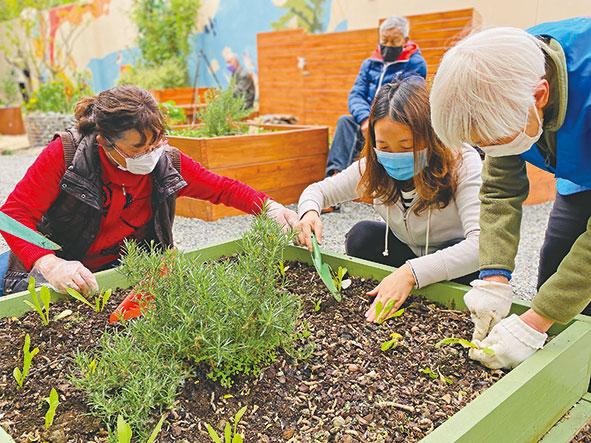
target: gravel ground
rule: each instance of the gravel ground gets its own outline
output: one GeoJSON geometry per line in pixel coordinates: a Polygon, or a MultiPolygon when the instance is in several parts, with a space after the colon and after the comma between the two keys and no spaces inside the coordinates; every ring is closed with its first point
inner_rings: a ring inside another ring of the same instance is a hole
{"type": "MultiPolygon", "coordinates": [[[[517,295],[527,299],[534,295],[537,276],[539,253],[543,238],[551,203],[525,207],[522,228],[521,242],[517,258],[513,281],[517,295]]],[[[249,227],[249,215],[225,218],[214,222],[205,222],[200,220],[178,217],[174,226],[174,234],[177,245],[182,249],[193,249],[237,237],[249,227]]],[[[357,222],[363,220],[380,220],[370,205],[358,203],[343,204],[340,212],[323,215],[324,229],[324,250],[344,253],[344,235],[357,222]]],[[[30,150],[8,155],[0,155],[0,202],[4,202],[14,186],[23,175],[36,156],[39,150],[30,150]]],[[[8,249],[0,236],[0,253],[8,249]]]]}

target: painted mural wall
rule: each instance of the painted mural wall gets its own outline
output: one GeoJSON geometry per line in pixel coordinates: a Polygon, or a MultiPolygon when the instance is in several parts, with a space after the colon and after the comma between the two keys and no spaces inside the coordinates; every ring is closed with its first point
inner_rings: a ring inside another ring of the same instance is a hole
{"type": "MultiPolygon", "coordinates": [[[[230,51],[237,55],[242,63],[256,76],[257,66],[256,34],[260,32],[299,27],[313,33],[336,32],[377,26],[378,20],[389,15],[406,15],[474,7],[482,16],[484,26],[498,25],[527,27],[543,21],[555,20],[573,16],[591,14],[591,0],[408,0],[404,1],[394,0],[203,0],[191,41],[192,51],[189,62],[190,79],[199,86],[226,86],[230,75],[225,68],[224,55],[230,51]]],[[[115,85],[122,70],[137,59],[139,54],[135,44],[137,31],[129,16],[133,0],[93,0],[82,4],[75,14],[65,7],[43,12],[44,24],[35,31],[33,44],[37,49],[38,57],[68,57],[60,62],[60,70],[87,70],[91,76],[91,87],[97,92],[115,85]]],[[[0,25],[0,40],[6,43],[7,34],[4,25],[0,25]]],[[[0,75],[8,69],[8,65],[2,60],[0,75]]]]}

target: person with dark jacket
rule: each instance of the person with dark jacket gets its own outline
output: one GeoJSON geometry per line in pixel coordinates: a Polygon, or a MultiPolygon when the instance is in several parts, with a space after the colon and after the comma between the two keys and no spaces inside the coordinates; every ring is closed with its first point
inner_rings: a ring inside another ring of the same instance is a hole
{"type": "Polygon", "coordinates": [[[362,63],[359,73],[349,95],[348,102],[349,115],[344,115],[339,118],[327,161],[326,172],[327,177],[344,170],[350,165],[363,146],[367,132],[371,105],[376,94],[380,87],[391,82],[393,78],[416,74],[426,79],[427,70],[426,63],[417,44],[409,40],[409,23],[405,18],[393,16],[385,20],[381,25],[379,31],[380,43],[373,55],[362,63]]]}
{"type": "Polygon", "coordinates": [[[134,239],[140,242],[154,242],[164,248],[173,246],[173,226],[176,198],[183,196],[224,204],[251,214],[259,213],[264,203],[268,202],[268,215],[284,226],[297,223],[297,215],[259,192],[238,181],[214,174],[186,155],[171,147],[166,142],[163,116],[154,98],[146,91],[134,86],[119,86],[80,100],[75,109],[76,127],[56,136],[41,153],[9,196],[0,211],[48,237],[63,248],[56,253],[36,246],[8,234],[3,234],[11,250],[0,255],[0,296],[26,289],[29,277],[34,276],[38,283],[48,283],[61,293],[69,287],[86,294],[98,290],[93,272],[117,266],[125,239],[134,239]]]}
{"type": "Polygon", "coordinates": [[[234,96],[242,96],[244,99],[245,109],[249,109],[253,107],[255,98],[255,89],[256,91],[254,80],[252,74],[245,68],[241,65],[236,55],[232,53],[227,59],[226,66],[231,75],[231,83],[233,87],[234,96]]]}

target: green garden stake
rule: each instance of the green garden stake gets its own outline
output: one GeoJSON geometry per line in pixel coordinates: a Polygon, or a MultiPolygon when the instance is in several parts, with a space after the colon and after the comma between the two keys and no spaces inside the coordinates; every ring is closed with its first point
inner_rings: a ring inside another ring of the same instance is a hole
{"type": "Polygon", "coordinates": [[[320,248],[316,239],[315,234],[311,236],[313,248],[311,255],[313,263],[318,274],[327,288],[333,295],[338,293],[337,289],[333,280],[330,268],[328,264],[323,263],[320,248]]]}
{"type": "Polygon", "coordinates": [[[61,250],[60,246],[48,239],[42,235],[10,217],[0,211],[0,231],[2,231],[17,237],[30,243],[48,250],[61,250]]]}

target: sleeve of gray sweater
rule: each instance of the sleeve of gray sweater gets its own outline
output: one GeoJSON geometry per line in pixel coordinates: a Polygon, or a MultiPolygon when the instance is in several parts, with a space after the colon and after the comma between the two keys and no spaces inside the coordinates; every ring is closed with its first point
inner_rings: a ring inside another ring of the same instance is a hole
{"type": "MultiPolygon", "coordinates": [[[[478,153],[472,148],[465,147],[463,151],[463,161],[458,173],[458,184],[454,199],[462,225],[465,239],[453,245],[434,252],[408,261],[414,272],[417,282],[417,288],[421,288],[436,282],[451,280],[468,274],[478,270],[479,262],[479,238],[480,234],[479,219],[480,209],[479,192],[482,181],[481,176],[482,162],[478,153]]],[[[430,223],[436,223],[436,219],[432,219],[430,223]]]]}

